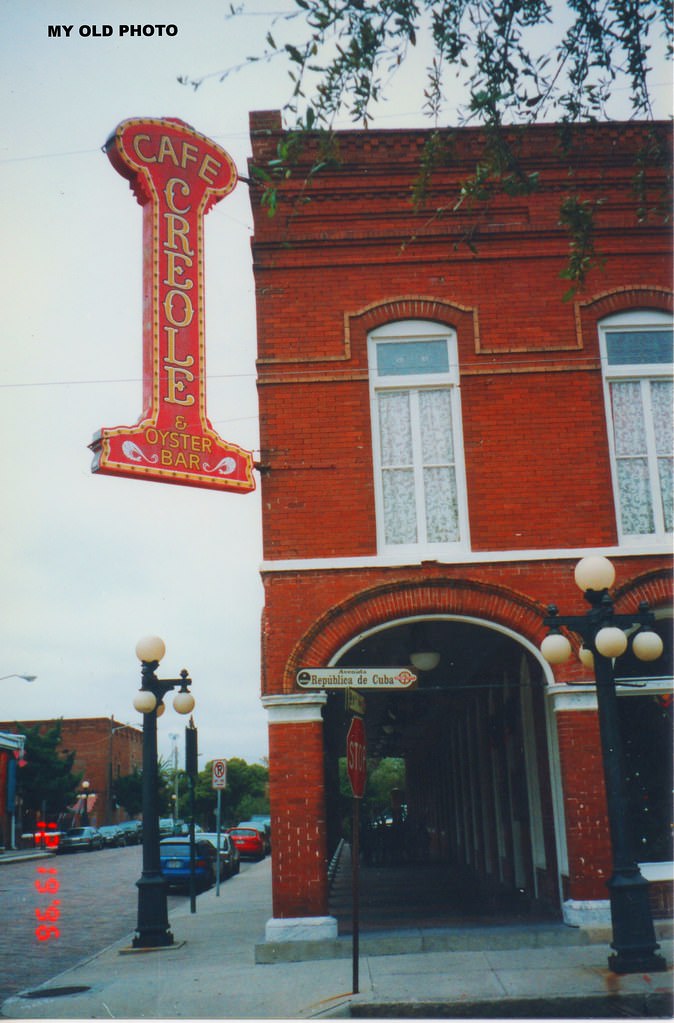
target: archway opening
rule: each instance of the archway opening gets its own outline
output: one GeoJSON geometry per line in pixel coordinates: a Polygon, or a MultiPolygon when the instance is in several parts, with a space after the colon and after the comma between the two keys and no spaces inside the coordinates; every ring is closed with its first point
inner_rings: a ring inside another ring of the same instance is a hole
{"type": "MultiPolygon", "coordinates": [[[[417,926],[441,926],[471,920],[482,922],[560,918],[560,903],[548,762],[544,672],[532,647],[506,630],[484,621],[447,615],[408,617],[358,635],[340,651],[333,664],[342,667],[412,667],[418,652],[433,653],[414,688],[382,691],[363,690],[370,776],[388,776],[382,765],[404,765],[390,774],[394,781],[388,807],[383,808],[379,783],[374,802],[366,789],[362,810],[363,927],[368,930],[395,924],[390,915],[406,918],[402,922],[417,926]]],[[[325,710],[325,739],[330,849],[336,848],[340,837],[349,838],[350,799],[340,767],[350,715],[342,692],[330,692],[325,710]]],[[[333,898],[333,913],[343,915],[338,895],[333,898]]]]}

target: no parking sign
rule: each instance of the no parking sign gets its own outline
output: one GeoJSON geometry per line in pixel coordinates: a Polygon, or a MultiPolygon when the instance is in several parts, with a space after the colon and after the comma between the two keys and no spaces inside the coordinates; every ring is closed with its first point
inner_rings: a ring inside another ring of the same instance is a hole
{"type": "Polygon", "coordinates": [[[224,759],[215,759],[212,764],[212,789],[224,789],[226,786],[226,777],[227,761],[224,759]]]}

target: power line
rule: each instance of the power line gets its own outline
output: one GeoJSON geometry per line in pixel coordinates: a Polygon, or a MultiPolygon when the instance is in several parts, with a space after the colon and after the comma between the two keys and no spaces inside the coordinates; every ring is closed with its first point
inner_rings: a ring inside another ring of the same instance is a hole
{"type": "MultiPolygon", "coordinates": [[[[135,377],[133,378],[104,379],[68,380],[34,381],[11,383],[0,383],[0,389],[19,389],[39,387],[77,386],[88,385],[141,383],[143,378],[135,377]]],[[[207,374],[207,380],[225,379],[254,378],[257,374],[252,373],[220,374],[207,374]]]]}
{"type": "MultiPolygon", "coordinates": [[[[576,364],[587,366],[588,362],[606,362],[599,354],[585,349],[554,348],[542,349],[516,356],[511,352],[490,351],[482,354],[468,366],[451,362],[449,370],[457,370],[461,376],[479,367],[486,376],[491,368],[496,372],[502,367],[504,375],[511,369],[540,371],[547,361],[557,362],[562,361],[567,369],[573,370],[576,364]]],[[[264,383],[267,376],[273,377],[273,383],[284,383],[287,378],[292,383],[321,382],[323,375],[327,374],[325,382],[339,382],[340,378],[347,380],[353,378],[354,373],[363,373],[363,380],[368,371],[366,365],[352,364],[351,360],[344,359],[345,365],[338,367],[328,361],[324,362],[319,358],[310,364],[279,361],[262,365],[262,372],[220,373],[207,373],[206,381],[258,378],[264,383]]],[[[142,377],[127,378],[105,378],[7,382],[0,384],[0,389],[19,389],[36,387],[83,386],[141,383],[142,377]]],[[[428,386],[432,386],[433,381],[430,377],[428,386]]]]}

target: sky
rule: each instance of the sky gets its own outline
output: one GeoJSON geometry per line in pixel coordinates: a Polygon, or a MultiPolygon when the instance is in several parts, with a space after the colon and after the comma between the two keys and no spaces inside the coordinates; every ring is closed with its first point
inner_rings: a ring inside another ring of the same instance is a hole
{"type": "MultiPolygon", "coordinates": [[[[130,117],[179,117],[223,147],[246,175],[249,111],[282,108],[290,90],[283,63],[257,64],[219,81],[218,73],[263,50],[266,33],[280,28],[276,15],[292,6],[283,0],[249,2],[250,16],[228,20],[225,0],[60,0],[3,0],[0,9],[0,91],[3,129],[0,135],[0,202],[4,243],[0,276],[0,470],[3,480],[0,528],[0,676],[23,673],[37,676],[31,684],[14,677],[1,680],[1,721],[112,716],[118,721],[142,726],[131,704],[141,681],[135,642],[147,634],[161,635],[167,646],[159,677],[175,677],[185,667],[193,679],[201,765],[214,758],[240,756],[253,763],[267,756],[266,716],[260,702],[261,529],[260,493],[234,494],[91,474],[88,445],[99,428],[134,424],[141,415],[141,209],[100,148],[119,123],[130,117]],[[121,35],[120,25],[176,25],[176,35],[121,35]],[[48,25],[73,25],[69,37],[49,38],[48,25]],[[178,75],[206,79],[197,90],[178,83],[178,75]]],[[[205,233],[207,415],[222,438],[259,454],[255,377],[255,311],[250,249],[252,218],[247,187],[241,183],[206,216],[205,233]]],[[[382,109],[373,126],[393,128],[424,124],[419,112],[424,54],[404,68],[392,100],[382,109]]],[[[169,758],[176,733],[182,750],[184,721],[170,706],[158,723],[160,755],[169,758]]],[[[668,113],[669,73],[659,76],[660,116],[668,113]]]]}

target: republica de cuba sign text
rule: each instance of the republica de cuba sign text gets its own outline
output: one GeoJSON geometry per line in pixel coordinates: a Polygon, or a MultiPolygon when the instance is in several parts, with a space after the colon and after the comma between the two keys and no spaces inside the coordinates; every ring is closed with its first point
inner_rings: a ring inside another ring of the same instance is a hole
{"type": "Polygon", "coordinates": [[[143,412],[136,426],[102,427],[90,446],[94,453],[92,472],[246,493],[255,489],[252,453],[219,438],[206,415],[205,372],[203,223],[205,214],[237,185],[236,168],[225,150],[178,119],[128,119],[119,125],[104,147],[113,167],[128,180],[143,213],[143,412]]]}
{"type": "Polygon", "coordinates": [[[307,667],[302,667],[296,674],[296,682],[299,687],[307,689],[346,689],[351,688],[382,689],[397,689],[414,687],[418,681],[418,676],[406,667],[373,668],[307,667]]]}

